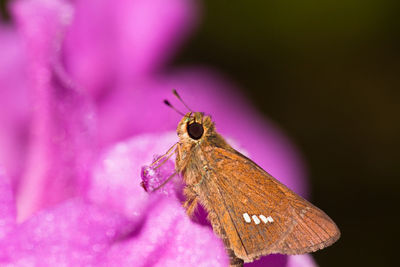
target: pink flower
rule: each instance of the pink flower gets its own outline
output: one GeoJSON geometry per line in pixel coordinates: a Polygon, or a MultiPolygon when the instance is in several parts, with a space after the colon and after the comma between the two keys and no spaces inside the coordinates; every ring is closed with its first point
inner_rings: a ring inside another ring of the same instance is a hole
{"type": "MultiPolygon", "coordinates": [[[[186,216],[178,198],[170,195],[147,194],[140,185],[140,172],[142,167],[149,164],[155,155],[164,153],[177,139],[174,131],[180,116],[161,104],[164,98],[169,97],[171,88],[178,88],[182,96],[192,109],[212,114],[220,133],[233,140],[259,164],[300,194],[306,194],[303,165],[289,140],[270,122],[260,116],[229,82],[214,73],[198,68],[167,69],[165,64],[196,23],[198,15],[195,2],[185,0],[171,0],[166,6],[163,0],[108,1],[20,0],[11,5],[13,25],[0,25],[0,181],[0,264],[52,266],[58,264],[71,265],[186,266],[227,266],[227,258],[222,243],[209,227],[193,222],[186,216]]],[[[280,266],[311,266],[295,263],[304,259],[313,262],[308,256],[288,257],[279,255],[266,257],[251,265],[280,263],[280,266]]],[[[172,170],[172,163],[167,163],[165,171],[172,170]]]]}

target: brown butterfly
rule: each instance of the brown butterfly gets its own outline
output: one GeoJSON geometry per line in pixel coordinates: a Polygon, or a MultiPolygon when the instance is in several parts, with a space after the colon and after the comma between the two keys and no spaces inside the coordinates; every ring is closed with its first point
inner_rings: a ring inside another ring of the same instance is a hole
{"type": "MultiPolygon", "coordinates": [[[[234,149],[216,131],[215,126],[210,117],[200,112],[188,112],[180,121],[177,128],[179,142],[164,155],[169,157],[175,150],[176,158],[176,172],[182,174],[185,183],[184,194],[186,198],[184,206],[190,216],[199,203],[204,206],[208,214],[208,218],[214,230],[223,240],[229,254],[231,266],[243,266],[243,262],[250,262],[264,255],[273,254],[302,254],[312,252],[327,247],[339,239],[340,231],[333,221],[321,210],[286,187],[251,160],[234,149]]],[[[186,105],[174,90],[175,95],[186,105]]],[[[166,104],[171,106],[167,100],[166,104]]]]}

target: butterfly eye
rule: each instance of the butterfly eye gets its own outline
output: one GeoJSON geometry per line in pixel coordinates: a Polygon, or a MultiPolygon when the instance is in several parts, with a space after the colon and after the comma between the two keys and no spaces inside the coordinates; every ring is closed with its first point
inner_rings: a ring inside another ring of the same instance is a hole
{"type": "Polygon", "coordinates": [[[187,125],[187,131],[190,137],[193,139],[197,140],[201,138],[204,132],[204,128],[203,128],[202,124],[195,122],[194,123],[188,124],[187,125]]]}

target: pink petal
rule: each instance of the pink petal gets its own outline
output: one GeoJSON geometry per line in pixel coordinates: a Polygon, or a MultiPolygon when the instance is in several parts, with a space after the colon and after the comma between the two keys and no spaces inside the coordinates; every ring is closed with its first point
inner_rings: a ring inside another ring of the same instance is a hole
{"type": "Polygon", "coordinates": [[[288,255],[272,254],[274,255],[265,256],[260,259],[255,261],[251,263],[248,263],[243,266],[247,267],[317,267],[317,265],[310,254],[298,255],[288,255]]]}
{"type": "Polygon", "coordinates": [[[176,142],[176,134],[172,132],[163,134],[143,134],[119,143],[110,148],[102,154],[94,168],[88,192],[88,197],[91,201],[122,213],[129,218],[136,218],[144,215],[149,204],[149,195],[141,185],[141,170],[142,166],[147,165],[151,162],[154,155],[154,151],[165,152],[176,142]]]}
{"type": "Polygon", "coordinates": [[[15,208],[15,204],[12,192],[10,180],[5,176],[4,171],[0,165],[0,240],[2,240],[6,235],[9,232],[15,227],[16,212],[15,208]]]}
{"type": "Polygon", "coordinates": [[[318,266],[310,254],[305,254],[303,255],[293,255],[288,257],[289,260],[288,261],[287,267],[316,267],[318,266]]]}
{"type": "Polygon", "coordinates": [[[26,60],[25,55],[20,37],[16,31],[10,27],[0,24],[0,118],[0,165],[2,165],[12,181],[12,185],[15,190],[18,180],[21,175],[26,157],[28,137],[27,131],[30,115],[29,99],[26,78],[26,60]]]}
{"type": "Polygon", "coordinates": [[[195,24],[196,16],[195,1],[179,0],[169,0],[167,5],[164,0],[136,0],[132,1],[124,0],[118,1],[103,0],[99,1],[75,1],[75,10],[74,19],[68,33],[65,45],[65,57],[68,70],[77,82],[96,97],[102,97],[110,92],[121,82],[125,80],[137,79],[159,70],[171,56],[178,46],[186,37],[195,24]]]}
{"type": "Polygon", "coordinates": [[[228,260],[227,255],[221,240],[207,227],[194,224],[185,213],[181,205],[173,199],[164,197],[160,197],[158,201],[147,210],[148,216],[146,223],[143,225],[136,239],[120,242],[113,246],[107,255],[107,262],[111,263],[117,266],[205,266],[228,266],[228,260]]]}
{"type": "Polygon", "coordinates": [[[134,229],[134,225],[130,224],[125,218],[114,213],[105,211],[80,199],[75,199],[65,202],[51,209],[45,210],[36,214],[14,229],[0,244],[0,263],[10,263],[20,266],[80,266],[95,265],[99,263],[98,260],[114,241],[125,236],[134,229]]]}
{"type": "Polygon", "coordinates": [[[28,152],[26,171],[17,193],[18,219],[23,220],[40,208],[45,207],[77,194],[84,183],[90,158],[91,130],[91,115],[90,104],[66,75],[61,66],[59,50],[65,28],[71,18],[72,7],[64,1],[20,1],[14,3],[14,14],[28,53],[27,67],[29,71],[28,83],[33,97],[33,113],[32,124],[29,134],[30,141],[28,152]]]}

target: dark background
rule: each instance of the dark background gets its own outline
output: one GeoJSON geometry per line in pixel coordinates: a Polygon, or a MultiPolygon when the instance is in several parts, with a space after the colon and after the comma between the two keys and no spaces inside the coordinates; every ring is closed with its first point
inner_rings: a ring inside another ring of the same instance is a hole
{"type": "MultiPolygon", "coordinates": [[[[340,241],[330,248],[313,254],[320,266],[396,266],[399,231],[399,210],[397,196],[399,190],[400,168],[399,154],[400,150],[400,0],[302,0],[245,0],[205,0],[203,6],[202,24],[174,61],[173,65],[199,64],[210,66],[224,73],[238,84],[258,109],[281,126],[301,149],[310,170],[313,203],[325,210],[337,223],[342,232],[340,241]]],[[[7,19],[4,0],[0,0],[2,15],[7,19]]]]}

